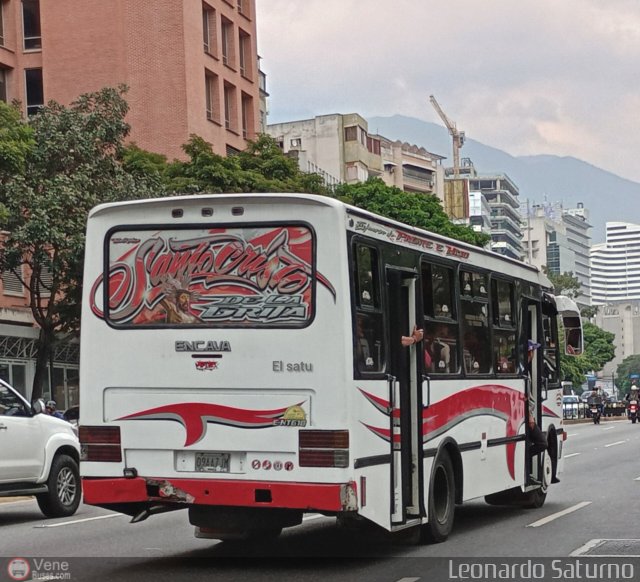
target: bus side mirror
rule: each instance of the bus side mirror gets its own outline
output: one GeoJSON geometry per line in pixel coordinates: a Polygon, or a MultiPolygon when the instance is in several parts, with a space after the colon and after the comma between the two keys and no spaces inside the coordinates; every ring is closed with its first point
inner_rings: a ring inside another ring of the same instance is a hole
{"type": "Polygon", "coordinates": [[[565,332],[565,354],[577,356],[583,353],[583,344],[582,329],[580,319],[576,317],[563,317],[563,321],[565,332]]]}

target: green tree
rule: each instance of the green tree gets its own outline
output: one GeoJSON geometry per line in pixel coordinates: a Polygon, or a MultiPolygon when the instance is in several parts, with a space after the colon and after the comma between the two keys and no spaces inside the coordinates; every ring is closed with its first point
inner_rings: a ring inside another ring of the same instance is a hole
{"type": "Polygon", "coordinates": [[[27,154],[32,150],[34,143],[32,129],[26,124],[22,123],[21,113],[16,104],[10,105],[0,100],[0,181],[4,182],[17,173],[21,173],[24,169],[27,154]]]}
{"type": "Polygon", "coordinates": [[[575,300],[582,294],[581,288],[581,284],[578,279],[574,276],[573,272],[564,272],[560,274],[550,273],[545,266],[543,270],[553,285],[556,294],[563,295],[575,300]]]}
{"type": "MultiPolygon", "coordinates": [[[[640,354],[632,355],[625,358],[618,366],[616,372],[616,385],[622,394],[626,394],[629,390],[632,382],[629,376],[633,374],[640,374],[640,354]]],[[[638,386],[640,383],[636,381],[638,386]]]]}
{"type": "MultiPolygon", "coordinates": [[[[22,123],[20,110],[15,104],[10,105],[0,100],[0,183],[5,183],[10,180],[16,175],[24,172],[26,157],[34,145],[32,129],[26,124],[22,123]]],[[[7,208],[0,204],[0,223],[7,220],[7,208]]]]}
{"type": "Polygon", "coordinates": [[[16,164],[15,172],[0,183],[0,201],[8,211],[0,227],[8,233],[0,253],[0,267],[17,275],[30,295],[31,312],[40,329],[32,398],[41,397],[47,374],[47,367],[57,335],[77,331],[79,326],[86,219],[90,209],[100,203],[140,197],[151,197],[164,193],[157,175],[147,175],[141,170],[129,172],[122,166],[123,142],[130,131],[125,119],[128,109],[124,96],[126,89],[121,86],[83,95],[68,107],[52,102],[25,123],[15,116],[10,122],[14,125],[7,134],[31,134],[34,142],[25,150],[23,162],[16,164]]]}
{"type": "Polygon", "coordinates": [[[488,235],[475,232],[470,227],[454,224],[444,211],[438,198],[432,195],[405,192],[398,188],[386,185],[380,178],[374,178],[362,183],[348,184],[341,184],[336,188],[335,196],[342,201],[355,206],[399,221],[409,225],[419,227],[429,231],[480,246],[484,246],[491,240],[488,235]]]}
{"type": "Polygon", "coordinates": [[[251,141],[245,150],[231,156],[223,157],[214,153],[211,144],[197,136],[192,136],[183,148],[188,157],[187,161],[174,161],[167,167],[165,175],[169,189],[174,192],[179,193],[266,192],[301,192],[323,194],[328,192],[319,175],[300,171],[296,160],[285,155],[271,136],[261,134],[256,141],[251,141]]]}
{"type": "Polygon", "coordinates": [[[596,372],[602,369],[604,365],[615,357],[615,347],[613,343],[615,335],[602,329],[595,325],[590,323],[583,324],[584,342],[584,349],[582,354],[578,356],[568,356],[561,353],[561,372],[564,380],[570,380],[574,386],[579,387],[584,383],[586,374],[592,372],[596,372]]]}

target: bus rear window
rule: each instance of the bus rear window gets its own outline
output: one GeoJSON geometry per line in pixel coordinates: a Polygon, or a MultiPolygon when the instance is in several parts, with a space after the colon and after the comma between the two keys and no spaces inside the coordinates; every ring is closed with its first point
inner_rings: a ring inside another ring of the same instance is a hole
{"type": "Polygon", "coordinates": [[[315,292],[314,235],[309,227],[301,225],[263,227],[204,228],[111,230],[107,242],[107,284],[102,291],[107,306],[105,318],[113,327],[305,327],[313,317],[315,292]]]}

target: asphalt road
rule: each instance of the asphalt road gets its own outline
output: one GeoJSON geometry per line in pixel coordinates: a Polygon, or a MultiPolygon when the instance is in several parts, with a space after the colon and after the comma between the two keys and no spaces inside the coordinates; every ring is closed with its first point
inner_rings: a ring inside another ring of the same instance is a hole
{"type": "MultiPolygon", "coordinates": [[[[446,543],[433,545],[411,545],[410,540],[384,535],[366,535],[337,528],[335,519],[308,514],[301,526],[287,529],[279,539],[268,544],[249,545],[195,539],[184,510],[156,516],[139,524],[128,524],[128,517],[83,505],[73,518],[44,520],[33,500],[0,504],[0,556],[60,559],[69,558],[70,580],[227,580],[376,580],[409,582],[441,579],[427,573],[443,563],[435,558],[475,561],[512,557],[559,558],[599,556],[640,557],[639,512],[634,508],[640,489],[640,425],[622,420],[567,426],[569,437],[565,445],[565,471],[561,476],[561,483],[552,487],[543,508],[535,510],[489,506],[480,499],[457,508],[455,530],[446,543]]],[[[0,580],[4,580],[6,568],[0,560],[0,580]]],[[[452,579],[450,571],[443,579],[452,579]]]]}

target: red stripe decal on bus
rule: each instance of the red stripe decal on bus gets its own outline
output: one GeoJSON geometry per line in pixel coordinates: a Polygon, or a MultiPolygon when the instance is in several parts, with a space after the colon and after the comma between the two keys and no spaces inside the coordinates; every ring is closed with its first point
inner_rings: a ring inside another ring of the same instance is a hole
{"type": "MultiPolygon", "coordinates": [[[[186,438],[184,446],[189,446],[198,442],[205,436],[208,423],[244,428],[265,428],[279,426],[289,410],[296,408],[298,413],[304,401],[290,406],[271,410],[252,410],[235,408],[221,405],[200,403],[177,403],[138,412],[121,417],[116,420],[165,420],[178,422],[186,429],[186,438]]],[[[295,426],[305,426],[300,423],[295,426]]]]}
{"type": "MultiPolygon", "coordinates": [[[[422,428],[423,442],[428,442],[471,416],[494,415],[504,419],[506,423],[506,437],[515,437],[524,422],[525,410],[525,400],[523,392],[503,385],[486,385],[469,388],[451,395],[422,409],[423,424],[422,428]]],[[[399,409],[391,410],[389,401],[360,390],[370,403],[387,416],[399,417],[399,409]]],[[[506,446],[507,463],[510,476],[515,480],[515,442],[508,442],[506,446]]],[[[373,427],[363,423],[371,431],[388,442],[392,439],[390,429],[373,427]]],[[[543,405],[543,414],[547,416],[558,417],[552,410],[543,405]]],[[[396,433],[393,437],[395,449],[401,437],[396,433]]]]}

